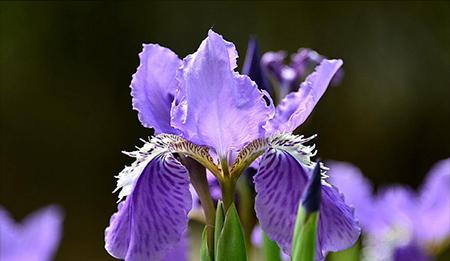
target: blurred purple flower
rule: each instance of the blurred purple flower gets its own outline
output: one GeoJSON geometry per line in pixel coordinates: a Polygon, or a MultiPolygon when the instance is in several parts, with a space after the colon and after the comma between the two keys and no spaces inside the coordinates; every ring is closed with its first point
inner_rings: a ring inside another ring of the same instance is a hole
{"type": "Polygon", "coordinates": [[[450,236],[450,158],[439,162],[432,168],[418,193],[407,187],[397,186],[382,188],[378,194],[374,196],[370,182],[365,178],[357,168],[347,163],[337,162],[330,163],[330,182],[335,185],[344,193],[345,201],[355,207],[356,215],[359,219],[365,235],[365,242],[364,255],[367,260],[429,260],[428,255],[443,246],[450,236]],[[416,259],[410,259],[413,255],[416,259]]]}
{"type": "MultiPolygon", "coordinates": [[[[266,52],[259,60],[259,50],[257,55],[255,50],[258,50],[256,41],[252,39],[249,44],[245,65],[249,65],[249,69],[244,68],[243,73],[247,74],[258,83],[262,79],[267,83],[267,78],[272,79],[272,86],[265,84],[258,84],[259,88],[267,89],[271,95],[276,97],[275,104],[282,100],[286,95],[299,89],[300,84],[310,72],[326,58],[311,49],[305,48],[300,48],[297,53],[293,54],[291,60],[291,64],[285,64],[285,62],[287,55],[285,51],[272,52],[266,52]],[[259,70],[261,73],[254,73],[259,70]],[[252,56],[248,54],[252,52],[252,56]],[[261,74],[264,76],[259,76],[261,74]]],[[[341,67],[334,75],[331,81],[331,85],[339,85],[343,77],[343,71],[341,67]]]]}
{"type": "Polygon", "coordinates": [[[26,217],[21,224],[16,223],[4,209],[0,207],[0,260],[11,261],[47,261],[52,260],[60,241],[61,235],[63,217],[60,209],[54,206],[50,206],[35,212],[26,217]]]}
{"type": "MultiPolygon", "coordinates": [[[[146,127],[153,128],[157,136],[150,139],[138,151],[125,153],[137,159],[132,165],[124,169],[118,176],[119,201],[126,197],[118,206],[118,212],[111,217],[110,225],[105,231],[105,248],[114,257],[132,261],[139,260],[162,260],[180,239],[186,230],[188,221],[187,215],[193,205],[189,188],[190,174],[176,155],[187,156],[199,162],[221,182],[232,177],[238,177],[256,158],[260,157],[258,171],[254,178],[256,192],[255,209],[260,222],[266,233],[282,247],[285,252],[289,253],[298,203],[310,176],[310,172],[317,164],[310,159],[314,154],[314,146],[304,145],[313,138],[291,135],[292,131],[304,122],[326,90],[329,83],[342,64],[341,60],[323,60],[301,85],[299,90],[286,96],[275,110],[271,97],[265,91],[258,89],[256,84],[248,76],[235,73],[237,54],[235,46],[210,29],[207,37],[201,44],[197,51],[181,60],[170,50],[155,44],[145,45],[139,56],[141,63],[131,81],[131,94],[133,98],[133,108],[137,110],[140,121],[146,127]]],[[[338,192],[324,180],[319,228],[317,259],[322,259],[328,251],[337,251],[351,246],[358,239],[360,231],[354,219],[351,208],[346,205],[338,192]]]]}

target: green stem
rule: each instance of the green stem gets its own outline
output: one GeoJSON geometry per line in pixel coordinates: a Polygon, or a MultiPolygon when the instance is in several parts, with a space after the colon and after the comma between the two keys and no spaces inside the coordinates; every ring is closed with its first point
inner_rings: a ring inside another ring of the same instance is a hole
{"type": "Polygon", "coordinates": [[[243,175],[237,180],[237,191],[239,202],[238,208],[243,228],[247,246],[249,246],[251,239],[251,235],[254,227],[256,223],[254,208],[253,209],[254,203],[254,192],[251,187],[247,176],[243,175]]]}
{"type": "Polygon", "coordinates": [[[224,210],[225,214],[226,214],[230,206],[234,203],[236,187],[236,182],[234,179],[230,178],[225,178],[221,183],[222,197],[224,206],[224,210]]]}
{"type": "Polygon", "coordinates": [[[209,185],[206,176],[206,169],[199,163],[191,158],[180,155],[181,160],[184,166],[188,169],[191,183],[196,191],[198,195],[200,202],[204,212],[206,224],[207,242],[209,252],[210,256],[214,256],[214,237],[215,211],[214,203],[211,196],[209,189],[209,185]]]}

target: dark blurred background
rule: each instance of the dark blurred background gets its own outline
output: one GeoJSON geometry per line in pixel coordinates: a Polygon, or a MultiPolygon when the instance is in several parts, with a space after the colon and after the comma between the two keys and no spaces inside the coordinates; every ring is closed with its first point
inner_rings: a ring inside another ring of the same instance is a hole
{"type": "Polygon", "coordinates": [[[319,2],[314,3],[228,2],[105,3],[95,2],[35,3],[1,2],[0,10],[0,203],[19,219],[36,209],[51,203],[57,203],[65,209],[66,216],[63,239],[56,260],[112,260],[104,250],[103,231],[116,207],[117,196],[111,193],[115,186],[115,174],[132,161],[119,151],[130,150],[152,131],[141,126],[131,106],[129,82],[137,66],[142,43],[159,43],[174,50],[181,57],[194,52],[211,27],[237,46],[242,64],[249,36],[257,35],[262,51],[285,49],[291,53],[301,47],[310,47],[327,56],[343,58],[345,77],[341,85],[328,91],[300,132],[309,135],[318,133],[317,143],[321,158],[350,161],[360,167],[375,184],[402,183],[417,188],[433,163],[450,155],[450,4],[443,2],[398,2],[394,3],[372,2],[359,3],[319,2]]]}

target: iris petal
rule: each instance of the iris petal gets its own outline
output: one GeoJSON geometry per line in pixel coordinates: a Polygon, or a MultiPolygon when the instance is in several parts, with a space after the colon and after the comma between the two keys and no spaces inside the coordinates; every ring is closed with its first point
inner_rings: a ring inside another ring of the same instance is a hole
{"type": "Polygon", "coordinates": [[[182,61],[170,50],[155,44],[147,44],[143,46],[143,50],[139,55],[140,61],[140,65],[132,78],[131,89],[133,108],[138,111],[138,116],[143,126],[155,129],[156,134],[165,133],[174,134],[178,132],[170,126],[170,109],[178,84],[176,80],[176,72],[182,61]]]}
{"type": "Polygon", "coordinates": [[[369,180],[364,177],[364,176],[358,168],[349,163],[343,162],[332,161],[327,163],[327,165],[330,169],[327,173],[329,176],[330,183],[336,186],[343,195],[346,203],[355,208],[355,213],[361,225],[367,232],[374,233],[378,233],[383,222],[382,217],[377,214],[377,210],[375,206],[377,203],[373,195],[373,189],[369,180]]]}
{"type": "Polygon", "coordinates": [[[263,134],[262,125],[268,120],[274,108],[265,104],[264,93],[258,90],[256,85],[248,76],[240,75],[234,71],[237,56],[232,44],[224,40],[221,36],[210,30],[207,37],[201,44],[197,52],[184,59],[182,68],[177,76],[180,82],[180,88],[176,95],[175,101],[172,110],[172,119],[171,124],[182,132],[183,137],[198,145],[206,145],[215,149],[219,156],[225,156],[230,149],[238,147],[259,137],[263,134]]]}
{"type": "Polygon", "coordinates": [[[423,187],[421,189],[420,193],[419,212],[417,216],[420,217],[420,228],[416,230],[419,238],[427,243],[434,243],[438,244],[450,236],[450,167],[450,159],[446,159],[435,164],[429,173],[423,187]]]}
{"type": "Polygon", "coordinates": [[[189,180],[187,170],[169,153],[162,153],[151,160],[144,169],[137,180],[131,193],[119,207],[118,211],[111,219],[110,225],[105,232],[105,247],[112,256],[130,261],[151,260],[161,260],[179,241],[186,229],[188,220],[187,215],[192,205],[189,189],[189,180]]]}
{"type": "Polygon", "coordinates": [[[50,206],[29,215],[21,224],[17,224],[11,219],[6,211],[0,208],[0,260],[19,261],[25,260],[30,261],[34,261],[51,260],[56,252],[61,237],[62,223],[62,214],[60,209],[55,206],[50,206]]]}
{"type": "Polygon", "coordinates": [[[342,65],[342,60],[328,60],[324,59],[318,67],[317,65],[315,72],[308,76],[302,84],[297,92],[293,92],[286,96],[277,107],[274,118],[269,121],[264,127],[269,134],[278,133],[289,133],[293,131],[304,122],[312,111],[327,88],[333,76],[342,65]]]}
{"type": "Polygon", "coordinates": [[[317,249],[316,258],[318,260],[323,260],[328,252],[334,252],[346,249],[352,246],[359,238],[361,231],[354,216],[352,208],[346,205],[343,198],[336,188],[328,186],[322,186],[322,197],[318,227],[317,249]]]}
{"type": "MultiPolygon", "coordinates": [[[[258,218],[263,229],[272,240],[276,241],[285,253],[290,253],[294,226],[299,202],[304,191],[310,176],[307,171],[310,167],[305,168],[295,156],[285,150],[271,148],[264,153],[261,160],[258,171],[254,178],[255,187],[257,194],[255,201],[255,208],[258,218]]],[[[352,209],[345,204],[339,193],[335,188],[328,185],[322,185],[322,199],[318,227],[317,250],[316,259],[322,260],[328,251],[338,251],[352,246],[358,238],[360,234],[360,229],[354,217],[352,209]]]]}

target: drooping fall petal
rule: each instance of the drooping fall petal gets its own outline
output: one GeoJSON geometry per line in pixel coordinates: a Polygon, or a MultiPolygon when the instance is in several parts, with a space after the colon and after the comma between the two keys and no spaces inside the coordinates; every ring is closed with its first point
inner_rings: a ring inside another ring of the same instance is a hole
{"type": "Polygon", "coordinates": [[[189,189],[189,180],[187,170],[171,155],[171,153],[157,155],[145,167],[137,180],[131,193],[119,207],[118,212],[111,217],[110,225],[105,232],[105,247],[112,256],[130,261],[161,260],[180,240],[187,227],[188,219],[187,215],[192,205],[189,189]]]}

